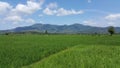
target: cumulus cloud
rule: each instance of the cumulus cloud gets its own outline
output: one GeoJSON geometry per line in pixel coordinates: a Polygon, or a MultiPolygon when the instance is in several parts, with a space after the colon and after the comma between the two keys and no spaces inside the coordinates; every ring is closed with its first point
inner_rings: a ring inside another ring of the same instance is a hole
{"type": "Polygon", "coordinates": [[[49,3],[43,11],[44,14],[49,15],[54,15],[57,11],[56,10],[58,6],[57,3],[50,3],[50,5],[49,3]]]}
{"type": "Polygon", "coordinates": [[[19,4],[14,8],[16,9],[11,10],[15,13],[27,14],[31,14],[37,11],[38,10],[42,9],[41,8],[42,3],[41,2],[39,3],[32,1],[27,1],[27,4],[19,4]]]}
{"type": "Polygon", "coordinates": [[[4,17],[4,22],[11,22],[16,23],[21,22],[25,23],[23,22],[30,23],[35,23],[35,21],[34,20],[30,18],[26,19],[19,16],[9,16],[5,18],[4,17]]]}
{"type": "Polygon", "coordinates": [[[0,15],[5,13],[11,9],[12,7],[9,3],[5,2],[0,2],[0,15]]]}
{"type": "Polygon", "coordinates": [[[35,1],[31,0],[33,1],[30,0],[27,0],[26,4],[23,4],[19,3],[15,6],[14,7],[11,5],[9,3],[0,1],[0,15],[5,15],[3,16],[8,15],[19,15],[23,16],[24,15],[28,15],[32,14],[41,9],[42,9],[42,5],[44,2],[44,0],[35,1]]]}
{"type": "Polygon", "coordinates": [[[120,19],[120,14],[110,14],[106,16],[105,19],[113,21],[114,20],[120,19]]]}
{"type": "Polygon", "coordinates": [[[27,0],[26,3],[27,4],[21,4],[19,3],[15,6],[13,8],[11,4],[10,6],[10,4],[6,2],[1,2],[0,0],[0,16],[1,20],[0,21],[3,23],[11,22],[11,24],[14,23],[18,23],[23,22],[23,24],[28,23],[28,22],[31,23],[35,23],[35,21],[33,19],[29,18],[29,14],[30,15],[43,8],[41,7],[44,2],[44,0],[27,0]]]}
{"type": "Polygon", "coordinates": [[[73,9],[69,10],[62,8],[58,8],[57,4],[55,3],[50,3],[43,11],[44,14],[48,15],[52,15],[61,16],[72,15],[83,14],[85,12],[81,11],[83,10],[77,11],[73,9]]]}
{"type": "Polygon", "coordinates": [[[120,25],[119,21],[120,17],[120,13],[116,14],[110,14],[104,17],[105,20],[107,21],[108,25],[113,26],[119,27],[120,25]]]}
{"type": "Polygon", "coordinates": [[[45,8],[43,11],[44,14],[49,15],[53,15],[57,13],[57,10],[53,10],[49,8],[45,8]]]}
{"type": "Polygon", "coordinates": [[[81,11],[76,11],[72,9],[73,10],[67,10],[63,8],[59,8],[61,9],[58,9],[56,15],[59,16],[72,15],[74,15],[83,14],[84,12],[80,10],[81,11]]]}
{"type": "Polygon", "coordinates": [[[24,20],[19,16],[9,16],[4,19],[5,21],[14,22],[22,22],[24,20]]]}

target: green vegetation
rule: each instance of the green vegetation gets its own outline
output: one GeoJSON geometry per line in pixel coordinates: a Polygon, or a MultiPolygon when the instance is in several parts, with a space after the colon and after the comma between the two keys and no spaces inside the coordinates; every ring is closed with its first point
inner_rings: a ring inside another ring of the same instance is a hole
{"type": "Polygon", "coordinates": [[[57,54],[51,56],[39,62],[23,68],[120,68],[120,47],[118,46],[106,46],[101,45],[87,46],[79,45],[77,46],[76,46],[72,48],[65,50],[57,54]]]}
{"type": "Polygon", "coordinates": [[[108,28],[108,32],[109,32],[111,36],[115,33],[115,30],[113,26],[111,26],[108,28]]]}
{"type": "Polygon", "coordinates": [[[45,34],[48,34],[48,32],[49,31],[45,30],[45,34]]]}
{"type": "Polygon", "coordinates": [[[60,68],[64,66],[66,67],[64,68],[71,68],[68,66],[76,66],[75,64],[78,62],[80,62],[79,60],[83,60],[83,64],[81,61],[82,66],[90,66],[92,62],[95,66],[96,61],[97,62],[102,64],[102,62],[107,66],[109,66],[110,65],[106,63],[110,60],[110,64],[114,63],[113,64],[112,66],[116,66],[120,64],[117,60],[120,60],[119,55],[120,55],[119,51],[120,49],[119,44],[120,46],[120,37],[119,35],[115,35],[111,37],[106,35],[97,36],[87,35],[29,35],[25,34],[27,35],[1,35],[0,38],[0,68],[19,68],[24,67],[24,66],[29,68],[29,64],[31,67],[31,63],[33,67],[34,68],[34,64],[35,62],[35,66],[42,66],[39,68],[50,68],[51,65],[51,68],[60,68]],[[98,61],[102,59],[107,59],[104,61],[106,62],[102,61],[98,62],[98,61]],[[65,64],[61,64],[62,60],[65,64]],[[90,59],[92,58],[96,58],[94,60],[90,59]],[[100,54],[96,54],[99,52],[100,50],[100,54]],[[90,46],[92,45],[97,45],[95,46],[90,46]],[[68,61],[69,63],[69,65],[67,65],[68,61]],[[50,63],[50,65],[46,65],[49,63],[50,63]],[[60,59],[60,63],[59,65],[59,61],[60,59]],[[105,57],[102,56],[106,55],[105,56],[105,57]],[[98,46],[101,45],[103,46],[98,46]],[[96,57],[99,56],[101,57],[96,57]],[[77,58],[80,57],[82,58],[77,58]],[[91,62],[86,62],[89,61],[91,62]],[[110,58],[111,56],[111,60],[110,58]],[[88,59],[85,59],[86,58],[88,59]],[[77,60],[74,60],[75,59],[77,60]],[[55,61],[57,62],[54,62],[55,61]],[[66,62],[66,65],[65,63],[66,62]],[[75,63],[72,63],[73,62],[75,63]],[[54,66],[55,65],[57,66],[54,66]],[[46,67],[47,66],[49,67],[46,67]],[[66,60],[65,59],[66,58],[66,60]],[[64,61],[65,60],[65,62],[64,61]]]}

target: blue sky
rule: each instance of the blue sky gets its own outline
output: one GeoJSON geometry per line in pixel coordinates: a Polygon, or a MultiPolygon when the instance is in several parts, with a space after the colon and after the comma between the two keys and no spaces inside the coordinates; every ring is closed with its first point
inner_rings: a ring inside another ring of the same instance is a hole
{"type": "Polygon", "coordinates": [[[69,24],[67,25],[77,23],[85,25],[101,27],[112,26],[120,27],[120,21],[119,23],[120,17],[120,7],[119,9],[120,4],[120,0],[0,0],[0,30],[3,30],[10,29],[18,27],[27,26],[34,24],[40,23],[45,24],[55,24],[60,25],[69,24]]]}

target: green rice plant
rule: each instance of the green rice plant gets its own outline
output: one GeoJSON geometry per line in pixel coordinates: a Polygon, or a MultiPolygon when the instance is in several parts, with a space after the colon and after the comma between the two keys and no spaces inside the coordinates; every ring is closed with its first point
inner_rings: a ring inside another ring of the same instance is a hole
{"type": "Polygon", "coordinates": [[[120,37],[119,35],[115,35],[111,37],[112,36],[103,35],[99,36],[83,35],[29,35],[25,34],[27,35],[0,35],[0,68],[21,68],[21,67],[30,65],[34,63],[36,63],[40,61],[45,58],[49,57],[49,56],[70,48],[77,45],[82,45],[86,46],[93,45],[105,45],[109,47],[110,46],[119,46],[120,44],[120,37]]]}
{"type": "Polygon", "coordinates": [[[120,68],[120,46],[111,46],[99,45],[95,45],[87,46],[80,45],[73,47],[69,49],[62,51],[49,57],[44,59],[41,61],[37,63],[35,63],[29,66],[23,67],[24,68],[120,68]]]}

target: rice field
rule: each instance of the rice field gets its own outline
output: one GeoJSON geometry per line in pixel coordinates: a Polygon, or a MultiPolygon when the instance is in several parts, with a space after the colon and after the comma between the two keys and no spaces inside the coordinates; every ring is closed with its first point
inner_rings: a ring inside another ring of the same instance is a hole
{"type": "Polygon", "coordinates": [[[108,46],[110,47],[103,45],[105,46],[101,45],[94,45],[88,46],[78,45],[76,46],[71,48],[63,51],[54,55],[51,56],[47,58],[42,60],[42,61],[36,63],[29,66],[23,67],[24,68],[120,68],[120,47],[118,46],[108,46]]]}
{"type": "Polygon", "coordinates": [[[120,62],[120,52],[120,35],[116,35],[112,36],[104,35],[97,36],[91,35],[0,35],[0,68],[31,68],[29,67],[34,68],[74,68],[74,66],[76,66],[75,68],[119,68],[120,62]],[[100,51],[100,55],[99,53],[100,51]],[[94,58],[96,59],[93,59],[94,58]]]}

